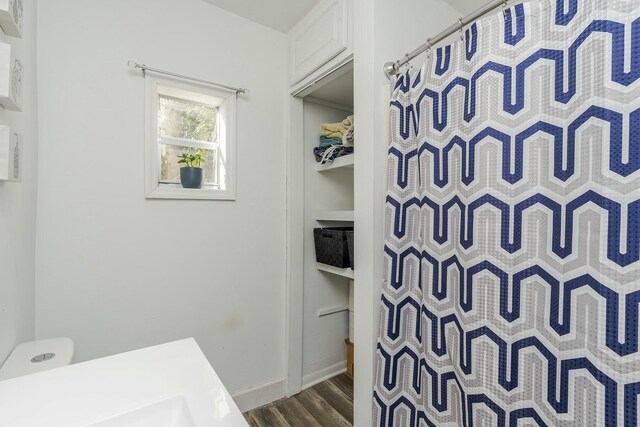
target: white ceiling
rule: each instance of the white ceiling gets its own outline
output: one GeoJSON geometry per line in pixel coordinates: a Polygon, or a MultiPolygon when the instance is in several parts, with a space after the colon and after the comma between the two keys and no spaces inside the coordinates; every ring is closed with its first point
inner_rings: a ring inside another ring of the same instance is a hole
{"type": "Polygon", "coordinates": [[[287,32],[321,0],[202,0],[204,1],[262,25],[269,27],[281,32],[287,32]]]}
{"type": "MultiPolygon", "coordinates": [[[[202,0],[204,1],[240,16],[260,24],[274,29],[281,32],[287,32],[321,0],[202,0]]],[[[490,0],[444,0],[461,13],[461,16],[465,16],[475,11],[487,3],[490,0]]]]}

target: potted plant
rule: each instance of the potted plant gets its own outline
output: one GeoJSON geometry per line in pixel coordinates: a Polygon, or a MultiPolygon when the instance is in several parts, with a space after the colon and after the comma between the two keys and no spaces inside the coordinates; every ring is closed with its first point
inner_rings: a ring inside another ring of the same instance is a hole
{"type": "Polygon", "coordinates": [[[180,169],[180,175],[181,183],[184,188],[201,188],[203,184],[203,170],[200,165],[205,162],[204,153],[204,149],[199,148],[194,150],[196,151],[184,152],[178,156],[181,159],[177,163],[185,165],[180,169]]]}

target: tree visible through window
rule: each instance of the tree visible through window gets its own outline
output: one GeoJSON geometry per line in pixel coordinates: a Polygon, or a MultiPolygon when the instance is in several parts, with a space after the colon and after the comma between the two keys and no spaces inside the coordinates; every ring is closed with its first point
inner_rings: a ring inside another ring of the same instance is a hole
{"type": "MultiPolygon", "coordinates": [[[[216,107],[187,100],[163,95],[159,95],[158,132],[161,139],[167,137],[196,142],[207,142],[217,146],[217,133],[216,128],[217,124],[218,108],[216,107]]],[[[185,152],[193,152],[199,148],[204,150],[205,162],[202,166],[204,170],[204,184],[218,186],[217,171],[217,148],[209,149],[199,146],[188,147],[162,143],[160,152],[161,156],[160,182],[167,183],[178,183],[180,179],[180,167],[178,163],[179,155],[185,152]]]]}

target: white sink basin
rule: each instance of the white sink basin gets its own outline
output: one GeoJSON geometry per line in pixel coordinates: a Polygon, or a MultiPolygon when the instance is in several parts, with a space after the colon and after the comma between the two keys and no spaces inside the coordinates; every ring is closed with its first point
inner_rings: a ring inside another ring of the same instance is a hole
{"type": "Polygon", "coordinates": [[[184,397],[175,397],[139,408],[124,414],[112,417],[100,422],[90,424],[88,427],[147,427],[151,426],[158,427],[197,427],[195,423],[192,415],[185,401],[184,397]]]}
{"type": "Polygon", "coordinates": [[[224,386],[193,339],[174,342],[11,379],[0,381],[0,427],[244,427],[248,425],[224,386]]]}

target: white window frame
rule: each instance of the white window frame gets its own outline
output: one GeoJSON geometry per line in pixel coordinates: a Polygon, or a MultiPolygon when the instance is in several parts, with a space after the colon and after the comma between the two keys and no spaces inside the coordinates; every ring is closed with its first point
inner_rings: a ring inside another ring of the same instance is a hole
{"type": "Polygon", "coordinates": [[[208,200],[236,200],[236,93],[178,79],[159,77],[147,71],[145,75],[145,192],[147,199],[185,199],[208,200]],[[188,145],[208,149],[217,148],[218,168],[218,179],[219,189],[212,186],[204,186],[200,189],[183,188],[180,184],[160,183],[161,139],[170,144],[186,146],[185,141],[179,138],[160,137],[158,133],[158,107],[160,91],[159,87],[163,87],[178,91],[187,91],[219,99],[217,126],[218,137],[217,144],[209,144],[190,140],[188,145]]]}

